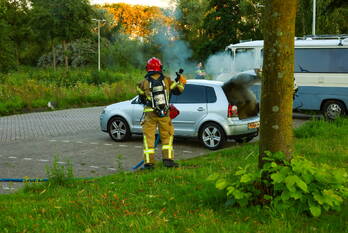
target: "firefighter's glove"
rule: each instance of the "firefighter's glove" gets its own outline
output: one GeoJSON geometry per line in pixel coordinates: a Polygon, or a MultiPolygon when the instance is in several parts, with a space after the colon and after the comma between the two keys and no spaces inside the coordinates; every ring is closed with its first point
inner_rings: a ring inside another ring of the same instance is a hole
{"type": "Polygon", "coordinates": [[[179,83],[180,83],[185,85],[187,81],[185,77],[182,75],[180,75],[179,80],[178,79],[179,83]]]}

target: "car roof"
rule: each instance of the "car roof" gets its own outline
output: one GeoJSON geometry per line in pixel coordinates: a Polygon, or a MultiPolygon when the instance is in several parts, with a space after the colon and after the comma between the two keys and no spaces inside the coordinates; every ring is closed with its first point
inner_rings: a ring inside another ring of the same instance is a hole
{"type": "Polygon", "coordinates": [[[189,79],[188,81],[187,79],[187,84],[203,85],[206,86],[222,86],[223,84],[223,82],[219,81],[211,80],[195,79],[189,79]]]}

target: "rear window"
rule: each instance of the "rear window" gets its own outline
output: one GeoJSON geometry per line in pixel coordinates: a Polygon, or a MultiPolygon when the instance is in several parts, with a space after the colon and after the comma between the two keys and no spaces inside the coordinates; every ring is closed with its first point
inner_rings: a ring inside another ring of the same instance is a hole
{"type": "Polygon", "coordinates": [[[217,99],[214,88],[210,87],[206,87],[207,99],[207,103],[215,103],[217,99]]]}
{"type": "Polygon", "coordinates": [[[302,48],[300,49],[295,49],[295,72],[300,73],[348,73],[348,49],[344,48],[302,48]]]}

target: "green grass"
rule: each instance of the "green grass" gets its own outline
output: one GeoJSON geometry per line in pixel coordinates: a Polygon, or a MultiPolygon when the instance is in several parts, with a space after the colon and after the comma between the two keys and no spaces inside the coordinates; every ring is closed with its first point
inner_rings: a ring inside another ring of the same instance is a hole
{"type": "MultiPolygon", "coordinates": [[[[347,232],[348,216],[348,204],[346,200],[341,212],[324,213],[318,218],[292,211],[278,212],[268,207],[262,207],[254,206],[246,208],[230,207],[225,206],[226,197],[224,192],[217,190],[212,182],[206,181],[209,175],[216,172],[228,174],[240,166],[250,165],[256,168],[258,144],[248,144],[219,151],[194,159],[180,161],[181,168],[177,169],[165,169],[159,163],[154,171],[141,171],[133,173],[125,172],[93,180],[68,182],[63,186],[46,183],[27,186],[22,190],[14,194],[0,196],[0,229],[4,232],[242,232],[337,232],[347,232]]],[[[308,122],[296,131],[296,153],[301,154],[318,165],[323,162],[348,170],[348,150],[347,146],[348,128],[348,119],[341,119],[338,124],[320,121],[308,122]],[[308,128],[313,130],[308,134],[308,128]]]]}
{"type": "Polygon", "coordinates": [[[47,105],[49,101],[56,103],[56,108],[61,109],[101,105],[105,105],[131,98],[136,94],[135,84],[143,78],[144,72],[136,69],[122,70],[103,70],[99,72],[94,69],[87,68],[81,69],[72,69],[68,71],[62,68],[55,71],[49,69],[29,68],[23,67],[21,70],[0,76],[0,116],[18,113],[27,112],[49,110],[47,105]]]}

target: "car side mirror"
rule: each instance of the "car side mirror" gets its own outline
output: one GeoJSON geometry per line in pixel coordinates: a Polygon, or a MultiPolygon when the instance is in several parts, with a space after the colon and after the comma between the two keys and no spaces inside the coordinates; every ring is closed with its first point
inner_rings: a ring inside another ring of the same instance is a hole
{"type": "Polygon", "coordinates": [[[138,96],[130,103],[133,104],[141,104],[141,101],[139,96],[138,96]]]}

